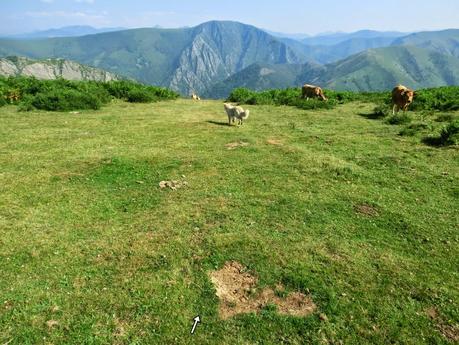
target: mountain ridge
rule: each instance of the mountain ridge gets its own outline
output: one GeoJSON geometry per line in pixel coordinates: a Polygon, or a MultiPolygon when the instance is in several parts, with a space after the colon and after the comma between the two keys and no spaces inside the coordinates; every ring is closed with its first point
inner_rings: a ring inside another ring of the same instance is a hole
{"type": "Polygon", "coordinates": [[[135,29],[70,38],[56,38],[36,40],[0,40],[0,56],[17,55],[33,58],[42,58],[57,57],[74,60],[80,63],[100,68],[147,83],[170,87],[184,94],[204,91],[208,86],[229,76],[257,61],[271,63],[299,63],[307,60],[284,43],[255,27],[231,21],[210,21],[191,28],[173,29],[157,29],[151,28],[135,29]]]}
{"type": "Polygon", "coordinates": [[[300,87],[303,83],[311,83],[338,91],[380,91],[389,90],[399,83],[404,84],[416,89],[440,86],[459,85],[459,58],[444,55],[431,50],[412,46],[398,46],[366,50],[342,60],[326,65],[319,65],[310,63],[298,65],[281,65],[255,64],[214,85],[208,89],[205,95],[211,98],[226,98],[235,87],[245,87],[257,91],[275,88],[300,87]]]}
{"type": "Polygon", "coordinates": [[[91,67],[83,65],[73,61],[62,59],[56,59],[36,60],[23,57],[12,56],[4,58],[0,58],[0,76],[8,77],[11,76],[32,76],[38,79],[52,79],[61,78],[71,80],[86,80],[101,81],[105,82],[113,80],[119,80],[120,77],[112,73],[91,67]]]}

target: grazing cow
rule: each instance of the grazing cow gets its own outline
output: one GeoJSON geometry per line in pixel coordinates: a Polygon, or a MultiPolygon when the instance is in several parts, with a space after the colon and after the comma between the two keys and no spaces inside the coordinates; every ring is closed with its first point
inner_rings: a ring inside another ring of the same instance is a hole
{"type": "Polygon", "coordinates": [[[249,116],[250,112],[248,109],[244,110],[243,108],[239,106],[235,106],[228,103],[224,103],[224,108],[228,116],[228,121],[230,126],[232,122],[238,121],[237,122],[237,124],[242,125],[244,119],[245,121],[249,116]]]}
{"type": "Polygon", "coordinates": [[[404,111],[406,111],[408,107],[413,101],[413,100],[415,93],[414,91],[402,85],[398,85],[393,89],[392,94],[393,109],[393,113],[394,115],[396,111],[399,112],[401,108],[404,111]]]}
{"type": "Polygon", "coordinates": [[[324,101],[328,100],[327,99],[324,94],[321,88],[317,86],[306,84],[305,83],[302,87],[302,98],[307,98],[305,99],[314,98],[318,98],[324,101]]]}
{"type": "Polygon", "coordinates": [[[199,101],[200,101],[200,97],[196,94],[193,92],[191,96],[192,100],[199,101]]]}

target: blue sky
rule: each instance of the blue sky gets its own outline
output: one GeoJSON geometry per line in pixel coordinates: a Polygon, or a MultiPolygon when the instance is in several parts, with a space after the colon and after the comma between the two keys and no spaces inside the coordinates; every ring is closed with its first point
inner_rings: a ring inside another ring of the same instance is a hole
{"type": "Polygon", "coordinates": [[[321,32],[338,31],[352,32],[360,29],[391,30],[407,32],[425,30],[435,30],[459,27],[459,0],[417,0],[413,1],[393,0],[316,0],[312,1],[288,0],[231,0],[227,1],[213,0],[131,0],[127,1],[105,0],[0,0],[0,34],[13,34],[72,25],[90,25],[96,27],[151,27],[157,25],[164,27],[174,27],[191,26],[210,20],[234,20],[278,32],[316,34],[321,32]]]}

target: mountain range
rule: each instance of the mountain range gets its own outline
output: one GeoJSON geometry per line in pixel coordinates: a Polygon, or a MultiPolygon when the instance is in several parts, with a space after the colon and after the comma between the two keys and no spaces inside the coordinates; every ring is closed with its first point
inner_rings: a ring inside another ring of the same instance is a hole
{"type": "Polygon", "coordinates": [[[0,39],[0,57],[15,55],[37,59],[62,58],[98,68],[146,83],[169,87],[185,95],[195,92],[211,97],[226,97],[233,87],[243,86],[257,90],[280,87],[297,86],[307,82],[339,90],[382,90],[389,89],[399,82],[415,88],[459,84],[459,30],[449,30],[406,34],[398,32],[382,32],[366,30],[348,34],[340,33],[310,37],[270,34],[253,26],[231,21],[211,21],[189,28],[171,29],[149,28],[114,31],[75,37],[62,37],[27,40],[9,39],[0,39]]]}
{"type": "Polygon", "coordinates": [[[43,38],[66,37],[76,37],[81,36],[101,33],[108,32],[125,30],[126,29],[121,27],[109,28],[95,28],[91,26],[83,25],[78,25],[74,26],[69,26],[61,28],[55,28],[19,34],[7,36],[6,38],[15,39],[36,39],[43,38]]]}

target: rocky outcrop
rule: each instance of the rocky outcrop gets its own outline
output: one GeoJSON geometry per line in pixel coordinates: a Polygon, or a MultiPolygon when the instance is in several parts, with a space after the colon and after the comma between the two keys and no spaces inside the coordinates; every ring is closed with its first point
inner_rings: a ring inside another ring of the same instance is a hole
{"type": "Polygon", "coordinates": [[[57,59],[35,60],[23,57],[9,57],[0,59],[0,76],[33,76],[39,79],[51,79],[62,78],[70,80],[80,80],[105,81],[118,80],[121,78],[112,73],[99,69],[83,65],[73,61],[62,59],[57,59]]]}
{"type": "Polygon", "coordinates": [[[194,92],[203,92],[216,81],[221,81],[250,65],[255,61],[264,61],[271,64],[290,63],[298,63],[302,61],[288,46],[262,31],[250,26],[225,22],[211,22],[198,26],[194,30],[192,43],[180,54],[178,66],[172,75],[169,87],[183,94],[194,92]]]}

